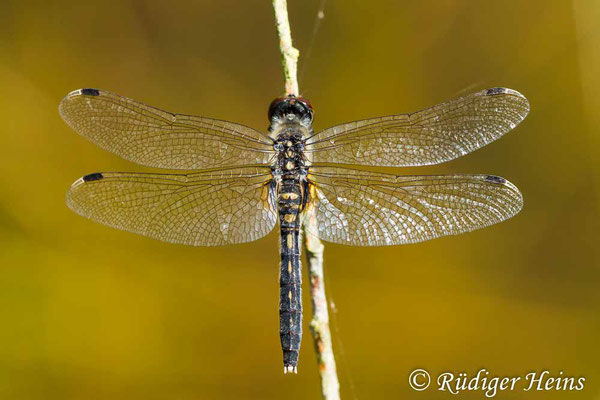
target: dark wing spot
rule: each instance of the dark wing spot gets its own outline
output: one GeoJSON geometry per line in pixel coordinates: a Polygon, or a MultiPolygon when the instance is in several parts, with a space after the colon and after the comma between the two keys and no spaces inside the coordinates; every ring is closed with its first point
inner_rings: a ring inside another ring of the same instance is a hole
{"type": "Polygon", "coordinates": [[[497,88],[491,88],[486,91],[486,95],[489,96],[490,96],[507,93],[507,91],[505,88],[499,87],[495,87],[497,88]]]}
{"type": "Polygon", "coordinates": [[[506,182],[507,181],[503,178],[498,176],[491,175],[487,175],[485,179],[489,182],[491,182],[501,184],[505,184],[506,182]]]}
{"type": "Polygon", "coordinates": [[[99,90],[95,89],[87,88],[83,88],[85,89],[81,89],[81,94],[84,95],[95,96],[99,96],[99,90]]]}
{"type": "Polygon", "coordinates": [[[89,174],[82,177],[84,178],[82,178],[84,182],[88,182],[95,181],[103,179],[103,177],[102,173],[91,173],[93,174],[89,174]]]}

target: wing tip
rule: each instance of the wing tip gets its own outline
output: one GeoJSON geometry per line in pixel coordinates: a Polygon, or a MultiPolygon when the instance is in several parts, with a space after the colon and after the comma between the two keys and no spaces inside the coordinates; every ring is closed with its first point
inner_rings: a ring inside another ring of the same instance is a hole
{"type": "Polygon", "coordinates": [[[78,187],[79,186],[89,182],[97,181],[102,179],[106,177],[104,173],[96,172],[97,173],[93,173],[87,174],[81,177],[74,182],[72,184],[70,188],[70,190],[71,190],[78,187]]]}
{"type": "Polygon", "coordinates": [[[518,189],[513,183],[506,179],[500,176],[488,174],[489,175],[483,175],[484,180],[487,182],[500,185],[505,186],[513,190],[518,192],[518,189]]]}
{"type": "Polygon", "coordinates": [[[68,93],[65,97],[66,98],[84,95],[85,96],[98,96],[102,93],[100,89],[92,88],[81,88],[72,91],[68,93]]]}
{"type": "Polygon", "coordinates": [[[493,87],[495,88],[490,88],[482,91],[481,93],[486,96],[509,95],[514,96],[520,99],[523,103],[524,112],[518,114],[521,116],[520,122],[529,114],[530,110],[530,104],[527,98],[523,94],[516,90],[504,87],[493,87]]]}
{"type": "Polygon", "coordinates": [[[485,178],[486,181],[494,183],[503,184],[503,185],[506,184],[507,180],[504,178],[499,176],[493,175],[486,175],[485,178]]]}
{"type": "Polygon", "coordinates": [[[525,96],[516,90],[504,87],[492,87],[494,88],[490,88],[483,91],[486,96],[492,96],[505,94],[514,95],[525,99],[525,96]]]}
{"type": "Polygon", "coordinates": [[[71,126],[71,124],[69,121],[69,101],[76,97],[83,96],[87,96],[96,97],[101,95],[102,91],[98,89],[88,88],[80,88],[82,89],[77,89],[70,92],[60,101],[58,108],[59,114],[68,125],[71,126]]]}
{"type": "Polygon", "coordinates": [[[74,198],[76,192],[81,185],[85,183],[82,176],[71,184],[71,185],[67,191],[65,197],[65,202],[68,208],[77,214],[82,215],[80,208],[74,198]]]}
{"type": "Polygon", "coordinates": [[[98,96],[100,95],[100,91],[98,89],[92,88],[83,88],[78,90],[80,95],[91,96],[98,96]]]}
{"type": "Polygon", "coordinates": [[[61,100],[60,105],[62,106],[64,102],[74,97],[82,96],[86,96],[95,97],[99,96],[103,93],[100,89],[90,88],[79,88],[81,89],[77,89],[70,92],[61,100]]]}
{"type": "Polygon", "coordinates": [[[99,96],[103,93],[100,89],[90,88],[79,88],[81,89],[77,89],[70,92],[61,100],[61,104],[67,100],[78,96],[88,96],[95,97],[99,96]]]}
{"type": "Polygon", "coordinates": [[[104,178],[104,176],[102,173],[96,172],[98,173],[94,173],[88,174],[80,178],[83,182],[87,182],[100,180],[104,178]]]}
{"type": "MultiPolygon", "coordinates": [[[[104,178],[106,174],[98,172],[85,175],[73,182],[67,191],[65,197],[65,202],[68,208],[77,214],[84,217],[103,224],[106,225],[113,226],[90,214],[89,210],[87,210],[86,204],[93,200],[94,194],[88,191],[89,187],[85,185],[91,182],[98,181],[104,178]]],[[[121,229],[117,226],[114,227],[121,229]]]]}
{"type": "Polygon", "coordinates": [[[522,193],[520,191],[517,186],[508,180],[502,177],[494,175],[485,175],[483,179],[487,182],[498,185],[503,186],[513,194],[517,203],[514,212],[507,219],[519,213],[523,207],[524,202],[522,193]]]}

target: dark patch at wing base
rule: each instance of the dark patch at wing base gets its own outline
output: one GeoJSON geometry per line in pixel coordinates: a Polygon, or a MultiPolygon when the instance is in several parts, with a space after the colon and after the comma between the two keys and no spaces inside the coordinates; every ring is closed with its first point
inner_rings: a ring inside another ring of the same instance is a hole
{"type": "Polygon", "coordinates": [[[95,96],[99,96],[99,90],[90,88],[83,88],[85,89],[81,89],[81,94],[84,95],[95,96]]]}
{"type": "Polygon", "coordinates": [[[95,181],[103,179],[103,174],[101,173],[91,173],[93,174],[89,174],[82,177],[84,178],[82,178],[84,182],[88,182],[95,181]]]}

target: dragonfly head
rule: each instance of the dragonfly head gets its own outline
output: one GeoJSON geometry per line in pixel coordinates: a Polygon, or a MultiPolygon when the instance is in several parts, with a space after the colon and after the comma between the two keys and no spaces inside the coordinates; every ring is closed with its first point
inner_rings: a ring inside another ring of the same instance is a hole
{"type": "Polygon", "coordinates": [[[312,124],[313,116],[313,110],[312,106],[308,100],[304,98],[291,95],[285,97],[277,98],[271,102],[269,109],[268,116],[271,125],[298,123],[308,128],[312,124]]]}

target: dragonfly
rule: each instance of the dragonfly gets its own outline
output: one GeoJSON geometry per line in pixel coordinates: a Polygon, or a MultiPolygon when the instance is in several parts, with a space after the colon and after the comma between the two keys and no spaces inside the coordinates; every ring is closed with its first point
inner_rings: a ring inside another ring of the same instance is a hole
{"type": "Polygon", "coordinates": [[[134,163],[156,168],[188,171],[184,173],[150,173],[104,172],[88,174],[75,181],[67,192],[66,203],[73,211],[99,223],[166,242],[197,246],[222,246],[254,241],[267,235],[278,224],[280,235],[279,315],[284,371],[296,373],[302,333],[301,249],[300,242],[304,230],[328,242],[357,246],[384,246],[420,242],[448,235],[460,234],[501,222],[517,214],[523,206],[523,198],[517,187],[502,177],[484,174],[400,175],[376,172],[346,166],[391,167],[408,167],[438,164],[463,156],[496,140],[519,124],[529,113],[529,101],[519,92],[506,88],[487,89],[413,113],[392,115],[345,123],[314,133],[313,126],[314,109],[306,98],[290,95],[275,99],[268,109],[269,129],[265,133],[237,123],[204,117],[171,113],[107,91],[86,88],[72,91],[60,102],[59,113],[71,128],[100,147],[134,163]],[[305,224],[308,215],[317,223],[305,224]]]}

